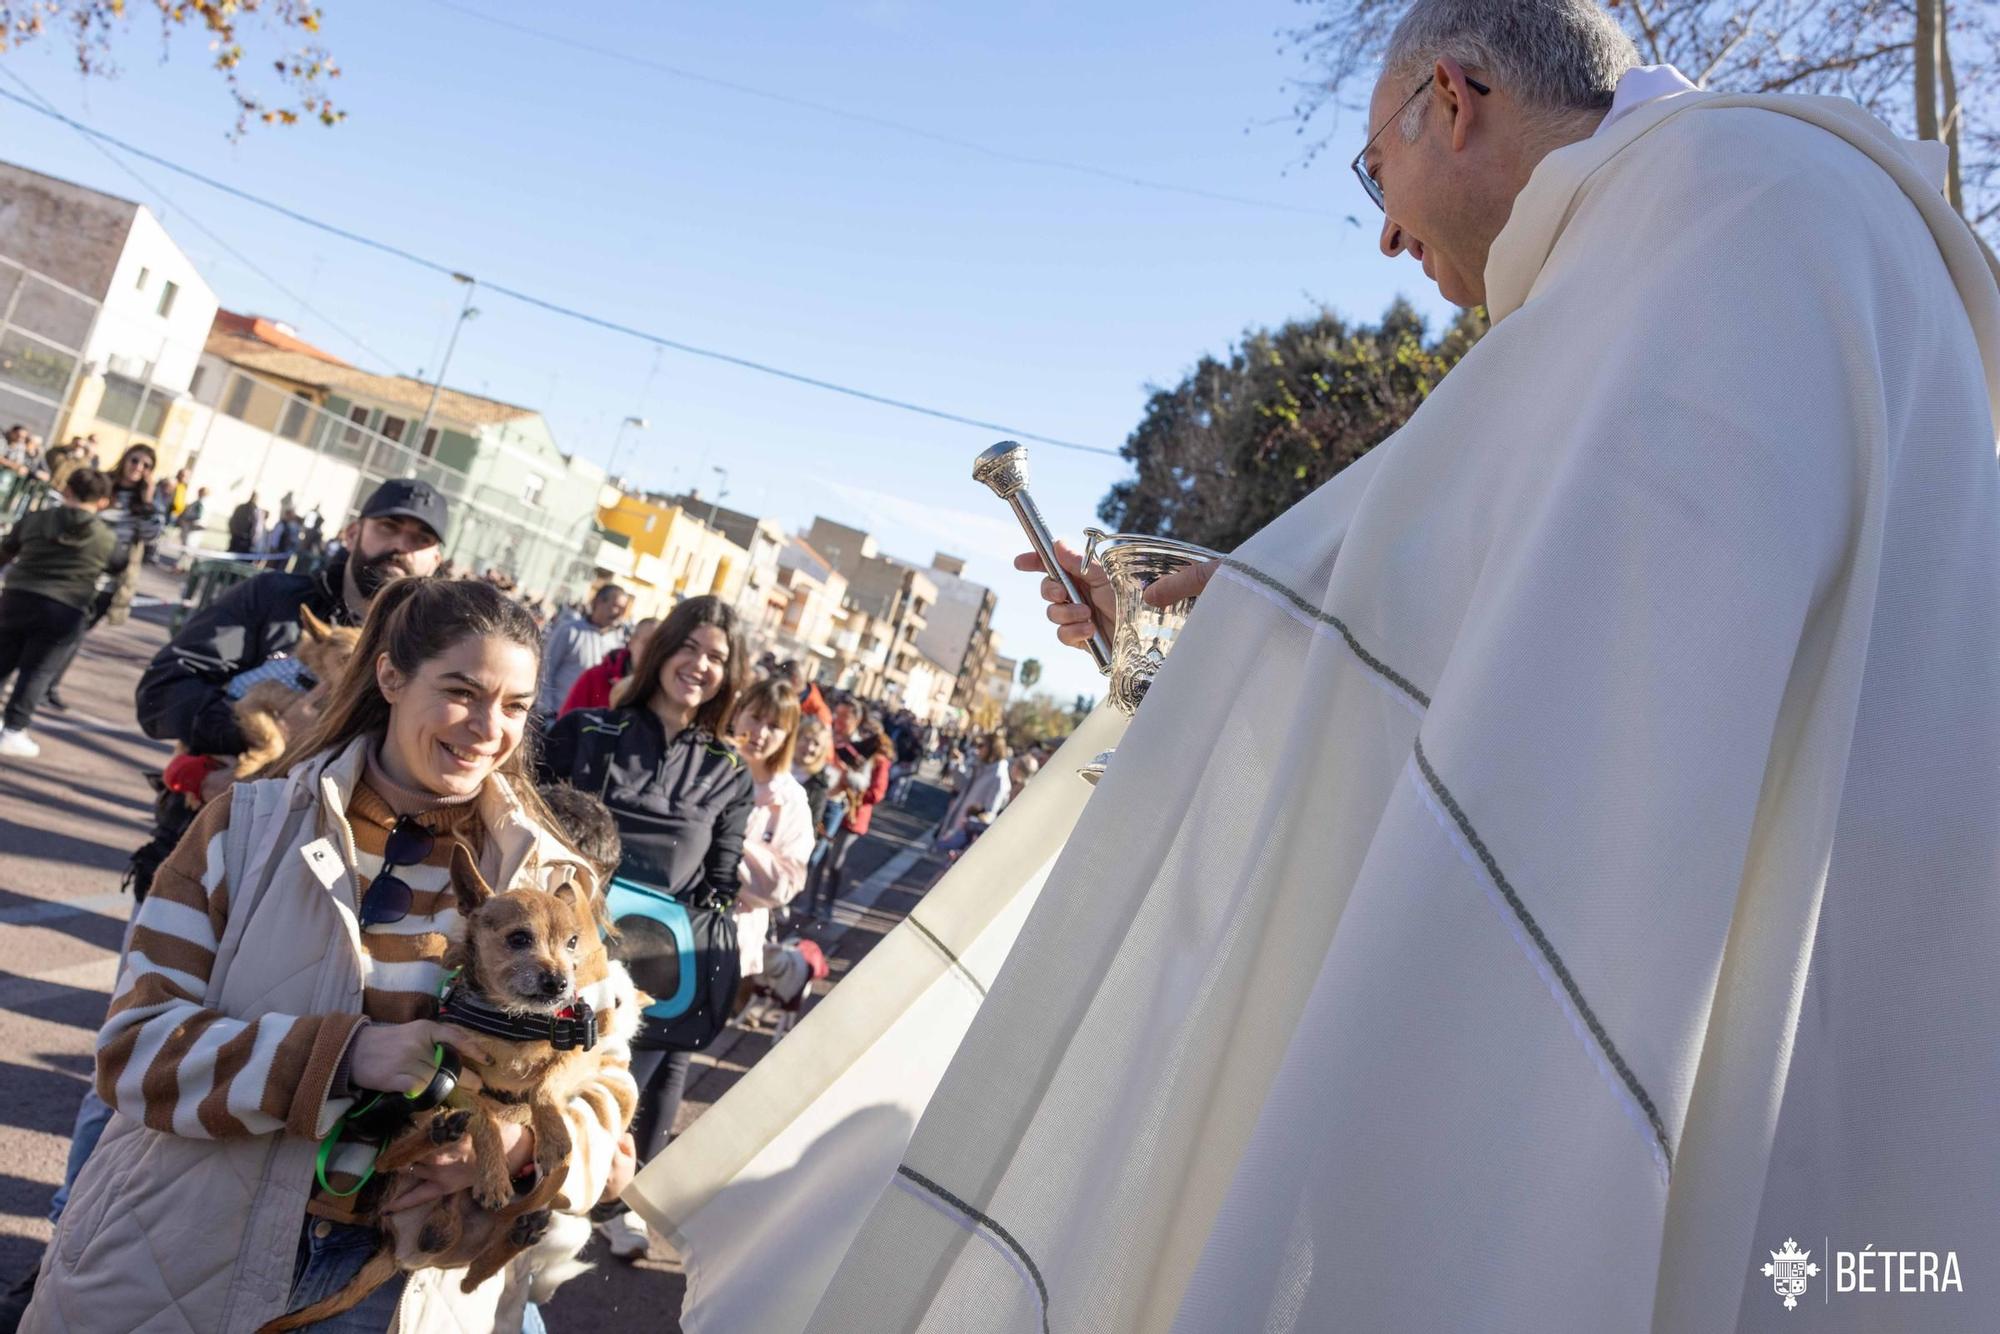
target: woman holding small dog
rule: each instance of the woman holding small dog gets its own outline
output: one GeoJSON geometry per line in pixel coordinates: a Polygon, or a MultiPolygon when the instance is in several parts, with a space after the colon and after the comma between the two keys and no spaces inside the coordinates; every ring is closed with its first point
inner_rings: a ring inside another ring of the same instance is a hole
{"type": "MultiPolygon", "coordinates": [[[[476,1182],[468,1143],[452,1144],[389,1183],[369,1179],[374,1150],[334,1135],[345,1113],[371,1096],[424,1090],[450,1047],[470,1067],[493,1059],[499,1040],[434,1021],[446,955],[463,916],[498,890],[590,894],[595,876],[554,834],[531,781],[523,730],[536,693],[538,634],[523,608],[477,582],[406,579],[376,596],[355,657],[310,735],[293,746],[271,778],[240,784],[206,806],[158,876],[135,920],[129,956],[98,1043],[97,1091],[120,1112],[82,1173],[45,1258],[24,1331],[183,1328],[239,1334],[343,1291],[380,1247],[382,1213],[424,1208],[476,1182]]],[[[427,1269],[391,1279],[344,1313],[310,1327],[330,1331],[497,1329],[504,1275],[464,1294],[456,1271],[427,1269]]],[[[558,1206],[579,1213],[603,1194],[635,1095],[624,1045],[613,1035],[601,1074],[563,1109],[572,1144],[558,1206]]],[[[610,985],[600,950],[595,961],[564,962],[565,986],[595,997],[610,985]]],[[[501,1138],[509,1169],[533,1172],[533,1132],[510,1124],[501,1138]]]]}
{"type": "MultiPolygon", "coordinates": [[[[623,849],[617,878],[712,915],[733,907],[739,892],[745,833],[755,802],[755,782],[750,767],[725,738],[741,685],[744,658],[736,614],[726,602],[711,595],[684,600],[660,622],[608,710],[582,709],[561,716],[549,730],[542,756],[542,781],[565,781],[603,801],[617,821],[623,849]]],[[[691,1054],[669,1029],[678,1025],[648,1014],[633,1041],[633,1072],[639,1088],[639,1107],[632,1126],[641,1163],[657,1155],[671,1137],[691,1054]]],[[[620,921],[635,983],[658,997],[672,992],[680,969],[657,973],[646,956],[654,943],[648,920],[620,921]]],[[[642,1219],[628,1211],[601,1226],[614,1254],[628,1261],[644,1255],[650,1244],[642,1219]]],[[[716,1022],[725,1021],[736,983],[725,978],[729,991],[716,1022]]],[[[722,967],[711,950],[697,959],[697,967],[722,967]]]]}

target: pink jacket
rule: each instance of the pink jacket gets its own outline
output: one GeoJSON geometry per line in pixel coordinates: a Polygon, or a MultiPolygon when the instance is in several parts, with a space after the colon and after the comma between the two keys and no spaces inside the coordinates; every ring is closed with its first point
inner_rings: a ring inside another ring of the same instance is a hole
{"type": "Polygon", "coordinates": [[[787,771],[756,787],[755,804],[745,829],[737,919],[741,972],[746,978],[761,972],[771,909],[789,902],[804,888],[807,863],[816,840],[804,788],[787,771]]]}

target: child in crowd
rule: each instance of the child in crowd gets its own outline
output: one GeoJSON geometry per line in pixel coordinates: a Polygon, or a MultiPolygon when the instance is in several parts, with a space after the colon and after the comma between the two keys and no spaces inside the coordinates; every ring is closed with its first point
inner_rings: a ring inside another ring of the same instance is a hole
{"type": "Polygon", "coordinates": [[[739,701],[732,728],[733,738],[748,763],[755,782],[755,804],[745,831],[736,914],[741,972],[738,1009],[748,997],[752,979],[765,969],[765,946],[773,910],[784,906],[803,889],[814,844],[814,829],[807,792],[791,772],[802,715],[797,696],[785,683],[769,678],[752,686],[739,701]]]}

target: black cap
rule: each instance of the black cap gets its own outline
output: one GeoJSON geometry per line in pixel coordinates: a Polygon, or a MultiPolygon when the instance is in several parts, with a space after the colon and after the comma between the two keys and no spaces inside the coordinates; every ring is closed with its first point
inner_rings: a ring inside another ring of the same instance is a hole
{"type": "Polygon", "coordinates": [[[448,532],[448,513],[445,498],[436,488],[425,482],[412,478],[388,479],[380,484],[364,503],[361,518],[388,517],[409,517],[424,523],[442,543],[448,532]]]}

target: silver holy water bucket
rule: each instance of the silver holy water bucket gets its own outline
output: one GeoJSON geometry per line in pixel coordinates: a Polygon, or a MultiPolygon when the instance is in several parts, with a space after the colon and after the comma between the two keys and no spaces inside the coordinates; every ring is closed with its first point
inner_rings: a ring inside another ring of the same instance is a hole
{"type": "Polygon", "coordinates": [[[1086,528],[1086,561],[1100,560],[1111,581],[1116,607],[1109,692],[1110,704],[1129,715],[1135,713],[1195,603],[1191,597],[1162,608],[1149,604],[1143,594],[1156,580],[1190,566],[1219,558],[1217,553],[1185,542],[1136,534],[1107,534],[1095,528],[1086,528]]]}
{"type": "MultiPolygon", "coordinates": [[[[1129,715],[1136,712],[1196,602],[1189,597],[1164,607],[1155,607],[1144,599],[1145,590],[1159,579],[1187,567],[1218,558],[1218,553],[1181,541],[1136,534],[1107,534],[1095,528],[1086,528],[1086,560],[1100,560],[1112,584],[1116,610],[1108,699],[1112,706],[1129,715]]],[[[1116,751],[1102,753],[1077,771],[1095,786],[1116,751]]]]}
{"type": "MultiPolygon", "coordinates": [[[[1161,609],[1144,602],[1143,591],[1159,578],[1188,565],[1219,558],[1217,553],[1184,542],[1135,534],[1109,534],[1089,527],[1086,560],[1101,559],[1113,585],[1117,622],[1112,643],[1094,628],[1086,645],[1100,671],[1110,676],[1110,704],[1129,715],[1136,711],[1193,605],[1193,597],[1161,609]]],[[[1010,505],[1049,577],[1055,579],[1069,601],[1083,603],[1085,596],[1055,558],[1054,539],[1028,491],[1028,450],[1016,441],[1000,441],[976,458],[972,477],[1010,505]]],[[[1115,752],[1104,752],[1078,770],[1094,786],[1115,752]]]]}

